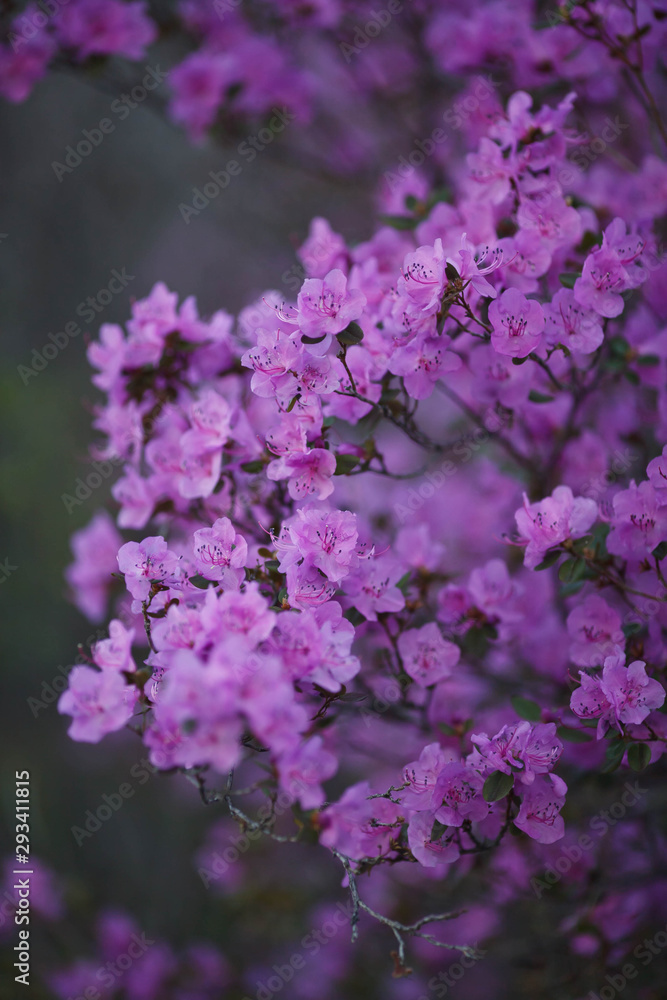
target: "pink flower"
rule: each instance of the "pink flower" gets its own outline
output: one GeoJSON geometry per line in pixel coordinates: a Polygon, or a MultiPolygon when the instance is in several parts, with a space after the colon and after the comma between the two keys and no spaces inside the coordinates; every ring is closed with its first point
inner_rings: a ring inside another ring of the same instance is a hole
{"type": "Polygon", "coordinates": [[[563,780],[556,775],[550,774],[539,778],[525,790],[518,815],[513,821],[515,826],[533,839],[543,844],[551,844],[562,838],[565,831],[564,822],[559,812],[564,804],[567,786],[563,780]]]}
{"type": "Polygon", "coordinates": [[[69,6],[63,8],[54,22],[57,35],[64,46],[74,48],[79,59],[83,60],[92,55],[122,55],[130,59],[143,59],[146,47],[154,41],[157,35],[156,24],[146,15],[144,2],[122,2],[118,0],[78,0],[69,6]]]}
{"type": "Polygon", "coordinates": [[[539,303],[533,300],[528,300],[517,288],[510,288],[503,292],[498,299],[492,302],[489,308],[489,320],[493,328],[491,343],[497,353],[519,358],[526,357],[539,346],[545,323],[544,313],[539,303]]]}
{"type": "Polygon", "coordinates": [[[399,291],[405,294],[424,314],[437,313],[446,282],[445,275],[445,255],[441,239],[436,239],[433,246],[422,246],[407,254],[403,263],[402,276],[398,286],[399,291]]]}
{"type": "Polygon", "coordinates": [[[69,687],[61,696],[58,703],[58,713],[72,715],[72,722],[67,733],[72,739],[83,742],[96,743],[109,733],[122,729],[132,717],[139,690],[133,685],[127,685],[121,673],[113,669],[98,671],[86,666],[75,666],[69,674],[69,687]]]}
{"type": "Polygon", "coordinates": [[[317,337],[325,335],[334,335],[345,329],[351,321],[359,319],[366,304],[366,297],[359,289],[347,290],[347,276],[339,269],[335,268],[322,279],[308,277],[303,284],[297,300],[297,322],[302,333],[310,337],[317,337]]]}
{"type": "Polygon", "coordinates": [[[481,201],[487,201],[494,205],[500,204],[510,192],[510,179],[515,176],[517,167],[514,157],[504,158],[502,148],[490,138],[482,137],[477,152],[468,154],[466,158],[469,169],[469,176],[477,187],[473,192],[474,196],[481,201]]]}
{"type": "Polygon", "coordinates": [[[368,781],[364,781],[348,788],[339,801],[323,810],[319,816],[320,831],[320,841],[325,847],[334,848],[344,855],[354,860],[382,855],[388,849],[391,838],[397,834],[400,827],[400,808],[388,799],[382,798],[369,799],[371,791],[368,781]]]}
{"type": "Polygon", "coordinates": [[[429,868],[437,868],[450,864],[459,858],[460,850],[456,843],[452,842],[453,833],[447,839],[443,836],[432,840],[435,815],[430,812],[419,812],[412,816],[408,825],[408,843],[412,853],[422,866],[429,868]]]}
{"type": "Polygon", "coordinates": [[[465,764],[453,762],[445,765],[438,777],[433,797],[433,803],[436,808],[435,818],[444,825],[459,827],[465,820],[480,821],[488,815],[489,807],[482,795],[484,780],[477,771],[465,764]]]}
{"type": "Polygon", "coordinates": [[[278,761],[279,784],[281,788],[298,800],[304,809],[318,808],[324,802],[324,793],[321,787],[321,783],[332,776],[337,771],[337,761],[334,755],[325,750],[321,736],[316,736],[281,756],[278,761]]]}
{"type": "Polygon", "coordinates": [[[100,622],[104,616],[107,607],[109,591],[113,583],[112,575],[117,569],[117,554],[123,540],[106,511],[98,511],[86,527],[74,533],[70,543],[75,559],[66,569],[65,576],[74,594],[74,604],[93,622],[100,622]]]}
{"type": "Polygon", "coordinates": [[[464,233],[461,238],[461,247],[455,256],[446,258],[448,262],[453,264],[463,282],[468,283],[480,297],[496,298],[497,290],[486,279],[485,275],[493,272],[503,264],[504,258],[503,251],[498,247],[492,250],[487,246],[476,252],[474,243],[464,233]]]}
{"type": "MultiPolygon", "coordinates": [[[[288,532],[300,556],[308,563],[319,569],[330,581],[339,582],[348,574],[353,558],[358,538],[355,515],[348,511],[331,510],[326,507],[311,503],[300,509],[291,521],[288,532]]],[[[286,568],[286,561],[284,557],[280,569],[286,568]]]]}
{"type": "Polygon", "coordinates": [[[127,588],[135,599],[145,601],[150,594],[153,581],[163,584],[180,579],[179,566],[179,557],[169,550],[166,540],[161,535],[144,538],[141,543],[129,542],[122,546],[118,553],[118,567],[124,575],[127,588]]]}
{"type": "Polygon", "coordinates": [[[629,488],[614,495],[613,506],[612,529],[607,538],[607,548],[610,553],[632,560],[640,560],[648,556],[659,543],[667,539],[667,506],[662,506],[660,499],[651,483],[645,480],[638,485],[632,480],[629,488]]]}
{"type": "Polygon", "coordinates": [[[288,479],[288,492],[293,499],[302,500],[313,494],[320,500],[326,499],[334,490],[331,478],[334,474],[337,460],[331,451],[319,447],[314,449],[289,452],[271,462],[267,468],[267,477],[274,481],[288,479]]]}
{"type": "Polygon", "coordinates": [[[467,589],[474,605],[492,622],[510,623],[519,621],[523,616],[516,603],[521,589],[510,577],[506,564],[501,559],[492,559],[484,566],[473,570],[469,577],[467,589]]]}
{"type": "Polygon", "coordinates": [[[581,686],[571,696],[570,707],[577,716],[586,719],[598,718],[598,739],[602,738],[611,724],[622,730],[621,723],[640,724],[655,709],[661,707],[665,699],[665,690],[658,681],[647,677],[644,662],[636,660],[625,668],[622,656],[611,656],[606,658],[601,677],[580,672],[581,686]]]}
{"type": "Polygon", "coordinates": [[[96,665],[103,669],[132,672],[136,670],[131,654],[131,648],[135,633],[134,629],[127,630],[120,620],[112,620],[109,625],[109,638],[96,643],[93,648],[93,658],[96,665]]]}
{"type": "Polygon", "coordinates": [[[536,775],[550,772],[562,755],[563,745],[556,737],[556,727],[555,723],[541,724],[533,724],[523,721],[510,726],[505,726],[491,739],[484,733],[472,735],[471,740],[476,747],[468,759],[470,765],[486,774],[497,770],[510,775],[513,771],[520,771],[523,783],[532,784],[536,775]]]}
{"type": "Polygon", "coordinates": [[[403,566],[389,555],[385,555],[362,562],[354,573],[347,578],[345,587],[347,596],[354,599],[352,603],[369,621],[376,621],[378,612],[394,612],[402,609],[405,605],[405,597],[396,585],[403,573],[403,566]]]}
{"type": "Polygon", "coordinates": [[[606,603],[604,599],[596,593],[586,596],[584,601],[570,612],[567,619],[567,628],[572,641],[569,654],[574,663],[583,667],[592,667],[601,665],[607,656],[623,654],[625,639],[621,626],[620,615],[606,603]]]}
{"type": "Polygon", "coordinates": [[[593,310],[587,309],[578,303],[572,290],[563,287],[556,293],[551,302],[544,305],[546,320],[546,339],[551,346],[561,343],[570,350],[584,354],[593,353],[603,341],[603,330],[597,314],[593,310]]]}
{"type": "Polygon", "coordinates": [[[411,629],[402,633],[398,640],[398,647],[406,672],[420,687],[428,687],[450,676],[451,670],[460,659],[460,649],[455,644],[444,639],[437,624],[431,622],[418,629],[411,629]]]}
{"type": "Polygon", "coordinates": [[[240,741],[243,729],[238,707],[237,684],[233,674],[223,663],[217,660],[204,664],[196,654],[189,650],[178,650],[162,683],[154,709],[155,723],[159,730],[173,730],[181,734],[183,741],[173,747],[171,753],[173,763],[186,767],[208,764],[224,775],[237,764],[241,754],[240,741]]]}
{"type": "Polygon", "coordinates": [[[188,56],[170,72],[168,80],[173,96],[169,108],[170,114],[174,121],[184,125],[195,141],[201,139],[206,130],[214,121],[224,98],[225,91],[238,77],[236,62],[230,54],[199,50],[188,56]]]}
{"type": "Polygon", "coordinates": [[[542,559],[548,550],[569,538],[580,538],[590,529],[598,514],[597,504],[591,499],[580,497],[575,498],[568,486],[557,486],[551,496],[530,505],[524,493],[524,506],[515,512],[515,518],[521,544],[526,546],[524,563],[527,568],[534,569],[542,559]]]}
{"type": "Polygon", "coordinates": [[[195,561],[198,572],[207,579],[221,582],[226,589],[238,589],[244,578],[244,568],[247,561],[248,549],[246,540],[236,531],[229,518],[224,517],[216,520],[211,528],[203,528],[195,531],[193,540],[195,561]]]}
{"type": "Polygon", "coordinates": [[[400,793],[402,803],[409,809],[420,810],[431,810],[434,806],[433,797],[438,777],[444,766],[454,759],[453,751],[445,750],[437,743],[432,743],[423,748],[418,761],[414,761],[406,765],[403,770],[403,781],[409,787],[400,793]]]}
{"type": "Polygon", "coordinates": [[[18,29],[19,33],[12,41],[12,46],[0,45],[0,94],[11,102],[20,103],[28,97],[35,83],[45,76],[49,64],[56,51],[56,45],[52,37],[45,32],[36,30],[30,20],[37,14],[42,14],[37,5],[29,4],[24,10],[21,16],[13,21],[10,30],[10,36],[18,29]],[[29,38],[24,37],[20,22],[23,17],[28,18],[28,26],[36,33],[29,38]]]}
{"type": "Polygon", "coordinates": [[[661,455],[651,460],[647,467],[647,477],[655,492],[656,499],[660,505],[667,504],[667,444],[663,449],[661,455]]]}
{"type": "Polygon", "coordinates": [[[432,394],[435,384],[444,373],[456,371],[461,367],[461,359],[456,353],[447,349],[447,339],[440,337],[424,337],[418,336],[412,342],[395,350],[389,362],[389,370],[393,373],[403,376],[406,390],[411,397],[419,400],[427,398],[432,394]]]}

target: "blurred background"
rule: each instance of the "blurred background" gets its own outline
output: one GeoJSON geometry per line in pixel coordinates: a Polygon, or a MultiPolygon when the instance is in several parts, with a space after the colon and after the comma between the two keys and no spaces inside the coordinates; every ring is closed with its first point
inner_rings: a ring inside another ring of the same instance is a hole
{"type": "MultiPolygon", "coordinates": [[[[51,165],[103,119],[124,88],[103,93],[79,77],[52,73],[22,106],[0,102],[0,128],[2,135],[0,239],[2,351],[0,418],[3,428],[0,467],[2,532],[0,600],[4,696],[0,703],[0,737],[2,748],[2,855],[6,857],[13,843],[14,770],[31,771],[31,850],[64,875],[82,910],[91,914],[102,906],[125,907],[151,932],[177,939],[194,937],[207,918],[209,898],[191,860],[212,817],[186,782],[153,775],[139,787],[140,744],[129,734],[120,734],[92,747],[67,739],[67,719],[58,715],[55,703],[64,669],[75,661],[79,647],[103,637],[67,602],[63,570],[71,558],[69,539],[108,498],[108,482],[69,512],[61,496],[75,491],[77,477],[89,472],[86,457],[92,439],[90,404],[96,397],[85,355],[86,343],[96,337],[100,322],[125,322],[133,298],[143,298],[160,279],[183,298],[194,294],[204,315],[223,307],[232,313],[268,287],[279,287],[282,273],[297,262],[293,247],[304,240],[312,216],[326,213],[334,228],[357,240],[370,234],[369,193],[357,179],[335,181],[314,177],[282,163],[278,143],[263,150],[201,214],[184,223],[178,204],[192,202],[193,192],[226,164],[237,145],[192,147],[186,136],[145,103],[135,109],[73,170],[59,181],[51,165]],[[138,792],[93,836],[77,845],[71,830],[128,779],[138,792]],[[73,320],[83,331],[27,382],[19,370],[73,320]],[[133,277],[92,322],[85,322],[76,307],[108,286],[114,269],[133,277]]],[[[1,997],[16,997],[19,990],[12,977],[3,978],[1,997]]],[[[85,942],[70,938],[72,950],[85,953],[85,942]]],[[[35,955],[33,970],[46,957],[35,955]]],[[[65,937],[79,932],[64,926],[65,937]]]]}

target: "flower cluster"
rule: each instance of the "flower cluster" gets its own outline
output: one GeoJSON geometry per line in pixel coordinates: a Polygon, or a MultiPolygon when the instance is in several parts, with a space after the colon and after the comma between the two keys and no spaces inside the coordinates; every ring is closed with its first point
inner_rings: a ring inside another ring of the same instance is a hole
{"type": "MultiPolygon", "coordinates": [[[[129,725],[143,739],[155,767],[188,773],[206,801],[223,800],[244,829],[272,833],[276,810],[255,821],[235,805],[235,773],[248,774],[251,790],[290,794],[299,825],[344,862],[349,880],[362,870],[417,861],[415,878],[447,878],[450,865],[466,872],[470,855],[497,855],[508,867],[569,835],[560,810],[590,774],[657,762],[664,750],[667,511],[667,367],[665,265],[656,258],[658,230],[644,200],[647,178],[660,173],[651,160],[622,178],[601,205],[567,163],[578,136],[568,124],[580,98],[569,92],[551,107],[520,88],[470,129],[471,153],[453,173],[451,193],[408,195],[367,240],[351,247],[324,219],[315,219],[299,254],[305,276],[294,297],[271,289],[234,318],[222,311],[207,319],[161,284],[134,306],[126,327],[106,324],[87,352],[102,394],[93,423],[104,438],[94,456],[123,464],[112,490],[118,527],[139,533],[127,541],[104,513],[75,535],[68,580],[78,607],[98,622],[112,606],[109,638],[94,645],[91,664],[75,667],[59,703],[74,739],[92,742],[129,725]],[[620,475],[609,471],[630,443],[634,456],[620,475]]],[[[177,71],[177,116],[198,133],[210,125],[252,42],[241,11],[213,26],[211,11],[192,1],[182,11],[205,42],[177,71]]],[[[536,35],[489,3],[493,15],[485,27],[435,7],[425,33],[435,57],[465,66],[525,44],[527,59],[513,68],[519,87],[533,87],[538,69],[536,35]]],[[[584,78],[583,101],[602,83],[608,65],[600,39],[596,69],[584,68],[573,41],[583,23],[572,16],[539,51],[569,79],[584,78]]],[[[305,17],[313,30],[337,25],[341,4],[280,5],[285,23],[305,17]]],[[[261,47],[253,50],[265,70],[239,93],[257,111],[274,72],[293,82],[261,47]]],[[[616,70],[604,80],[614,93],[616,70]]]]}

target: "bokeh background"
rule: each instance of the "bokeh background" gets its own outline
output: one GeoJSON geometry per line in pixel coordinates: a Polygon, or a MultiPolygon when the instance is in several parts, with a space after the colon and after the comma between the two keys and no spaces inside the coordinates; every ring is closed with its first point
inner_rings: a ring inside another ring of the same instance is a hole
{"type": "MultiPolygon", "coordinates": [[[[62,499],[89,470],[86,452],[93,438],[89,406],[96,397],[85,355],[86,342],[95,337],[100,323],[126,321],[132,298],[143,298],[160,279],[183,297],[194,293],[204,315],[223,307],[232,313],[268,287],[280,287],[281,274],[297,262],[293,248],[304,240],[312,216],[325,213],[335,228],[358,240],[371,234],[370,201],[365,178],[326,179],[284,163],[278,143],[268,147],[198,216],[185,225],[178,206],[230,159],[237,143],[194,146],[147,101],[138,107],[75,169],[58,181],[52,166],[109,112],[110,103],[127,88],[122,79],[102,90],[79,77],[53,73],[22,106],[0,103],[2,144],[0,200],[0,315],[3,357],[0,379],[2,560],[12,570],[0,585],[3,696],[0,702],[2,856],[8,855],[13,842],[14,770],[27,768],[31,775],[31,849],[64,876],[79,913],[91,915],[102,906],[127,907],[143,927],[176,941],[190,940],[211,918],[212,895],[206,892],[191,860],[211,819],[193,789],[181,780],[152,776],[97,833],[78,847],[70,830],[124,782],[143,755],[131,734],[120,734],[90,748],[66,737],[67,720],[57,714],[51,685],[84,647],[102,636],[67,601],[63,570],[70,560],[69,539],[108,498],[108,482],[69,513],[62,499]],[[72,319],[84,330],[25,385],[18,370],[72,319]],[[123,270],[134,278],[91,324],[76,315],[77,305],[107,286],[113,269],[123,270]]],[[[33,959],[33,971],[55,958],[63,942],[45,942],[33,959]]],[[[66,947],[86,953],[79,925],[62,927],[66,947]]],[[[0,997],[14,998],[19,989],[3,964],[0,997]]],[[[44,995],[32,985],[30,996],[44,995]]]]}

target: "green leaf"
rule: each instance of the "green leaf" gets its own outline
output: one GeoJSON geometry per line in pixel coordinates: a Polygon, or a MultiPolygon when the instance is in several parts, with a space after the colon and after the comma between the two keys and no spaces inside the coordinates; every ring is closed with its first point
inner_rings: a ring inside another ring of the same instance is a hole
{"type": "Polygon", "coordinates": [[[366,621],[365,616],[355,608],[353,606],[344,612],[343,617],[356,627],[366,621]]]}
{"type": "Polygon", "coordinates": [[[248,462],[242,463],[240,467],[243,472],[254,474],[261,472],[264,467],[264,463],[260,460],[253,460],[248,462]]]}
{"type": "Polygon", "coordinates": [[[483,787],[483,797],[486,802],[491,803],[498,801],[506,796],[512,788],[514,783],[514,778],[512,774],[506,774],[501,771],[494,771],[486,780],[483,787]]]}
{"type": "Polygon", "coordinates": [[[592,737],[581,730],[571,728],[564,726],[557,727],[557,734],[560,739],[567,742],[578,743],[590,742],[592,737]]]}
{"type": "Polygon", "coordinates": [[[536,571],[541,571],[549,568],[557,562],[561,555],[560,551],[556,550],[548,553],[542,561],[535,568],[536,571]]]}
{"type": "Polygon", "coordinates": [[[575,595],[582,589],[585,583],[585,579],[580,579],[563,585],[560,589],[559,593],[561,597],[566,597],[575,595]]]}
{"type": "Polygon", "coordinates": [[[667,542],[663,541],[664,542],[659,543],[651,553],[659,562],[667,556],[667,542]]]}
{"type": "Polygon", "coordinates": [[[450,725],[443,722],[438,723],[438,727],[444,735],[449,736],[456,736],[456,730],[450,725]]]}
{"type": "Polygon", "coordinates": [[[291,400],[286,409],[287,413],[291,412],[296,404],[300,398],[300,393],[297,393],[291,400]]]}
{"type": "Polygon", "coordinates": [[[564,583],[572,583],[582,578],[586,565],[584,561],[576,558],[571,558],[564,561],[560,566],[558,572],[559,579],[564,583]]]}
{"type": "Polygon", "coordinates": [[[512,358],[512,363],[515,365],[521,365],[527,362],[528,358],[528,356],[524,357],[520,357],[522,358],[516,357],[512,358]]]}
{"type": "Polygon", "coordinates": [[[412,573],[409,569],[399,580],[396,585],[399,590],[405,595],[412,575],[412,573]]]}
{"type": "Polygon", "coordinates": [[[413,217],[398,215],[380,215],[380,220],[383,224],[398,230],[413,230],[417,225],[419,220],[413,217]]]}
{"type": "Polygon", "coordinates": [[[625,378],[633,385],[639,385],[640,381],[639,377],[635,371],[629,370],[625,370],[624,373],[625,378]]]}
{"type": "Polygon", "coordinates": [[[578,273],[570,272],[564,272],[559,275],[559,279],[562,285],[568,289],[572,289],[579,275],[578,273]]]}
{"type": "Polygon", "coordinates": [[[633,635],[639,633],[643,627],[641,623],[637,622],[633,622],[622,625],[622,631],[626,639],[633,635]]]}
{"type": "Polygon", "coordinates": [[[197,574],[189,578],[189,582],[193,585],[199,589],[207,589],[211,585],[211,581],[198,574],[197,574]]]}
{"type": "Polygon", "coordinates": [[[651,354],[647,354],[638,356],[635,360],[636,364],[640,366],[656,366],[660,364],[660,360],[659,356],[651,354]]]}
{"type": "Polygon", "coordinates": [[[605,754],[607,762],[602,769],[602,773],[610,773],[617,769],[621,763],[627,747],[625,741],[615,738],[608,746],[605,754]]]}
{"type": "Polygon", "coordinates": [[[318,337],[310,337],[302,334],[301,339],[303,343],[308,344],[315,344],[320,343],[326,338],[326,333],[318,337]]]}
{"type": "Polygon", "coordinates": [[[356,321],[352,321],[344,330],[337,334],[337,339],[342,346],[352,346],[360,343],[363,339],[364,334],[362,328],[356,321]]]}
{"type": "Polygon", "coordinates": [[[274,553],[266,547],[261,547],[257,550],[259,555],[266,559],[274,559],[274,553]]]}
{"type": "Polygon", "coordinates": [[[637,772],[645,769],[651,761],[651,753],[650,749],[646,743],[633,743],[628,750],[628,762],[632,770],[637,772]]]}
{"type": "Polygon", "coordinates": [[[409,194],[405,196],[404,202],[405,206],[409,211],[414,212],[418,204],[418,199],[413,195],[409,194]]]}
{"type": "Polygon", "coordinates": [[[460,280],[460,275],[456,267],[451,263],[447,261],[445,268],[445,274],[449,282],[455,282],[460,280]]]}
{"type": "Polygon", "coordinates": [[[529,400],[535,403],[545,403],[553,401],[554,397],[551,395],[541,393],[533,389],[531,389],[528,396],[529,400]]]}
{"type": "Polygon", "coordinates": [[[341,453],[336,456],[336,466],[334,475],[348,475],[359,463],[360,459],[356,456],[351,454],[341,453]]]}
{"type": "Polygon", "coordinates": [[[541,718],[541,708],[537,703],[529,699],[519,696],[511,697],[511,703],[515,711],[520,718],[529,721],[539,721],[541,718]]]}
{"type": "Polygon", "coordinates": [[[609,339],[609,346],[612,354],[625,358],[630,350],[630,345],[626,339],[618,335],[609,339]]]}

